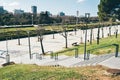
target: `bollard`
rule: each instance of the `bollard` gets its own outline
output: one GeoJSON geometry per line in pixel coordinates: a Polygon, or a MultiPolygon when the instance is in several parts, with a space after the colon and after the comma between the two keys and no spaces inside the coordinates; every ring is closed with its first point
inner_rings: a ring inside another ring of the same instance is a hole
{"type": "Polygon", "coordinates": [[[78,49],[75,49],[75,58],[78,58],[78,49]]]}
{"type": "Polygon", "coordinates": [[[58,60],[58,53],[55,53],[55,60],[58,60]]]}
{"type": "Polygon", "coordinates": [[[36,59],[38,59],[42,60],[42,54],[37,53],[36,55],[36,59]]]}
{"type": "Polygon", "coordinates": [[[6,63],[9,63],[10,61],[10,55],[8,53],[6,56],[6,63]]]}
{"type": "Polygon", "coordinates": [[[90,56],[90,50],[88,50],[87,53],[87,60],[89,60],[90,56]]]}
{"type": "Polygon", "coordinates": [[[54,57],[52,50],[50,54],[51,55],[51,59],[55,58],[54,57]]]}

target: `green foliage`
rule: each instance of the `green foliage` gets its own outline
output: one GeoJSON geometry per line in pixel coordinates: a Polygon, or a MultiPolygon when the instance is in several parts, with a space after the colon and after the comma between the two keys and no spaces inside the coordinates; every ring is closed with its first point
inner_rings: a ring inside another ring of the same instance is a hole
{"type": "Polygon", "coordinates": [[[83,67],[68,68],[62,67],[49,67],[45,66],[29,65],[25,65],[19,64],[21,65],[14,65],[8,66],[1,68],[0,69],[0,80],[119,80],[120,78],[119,74],[118,76],[110,77],[112,76],[107,76],[103,73],[108,69],[101,66],[97,66],[83,67]]]}
{"type": "Polygon", "coordinates": [[[0,68],[0,80],[50,80],[48,79],[56,80],[60,80],[75,79],[82,79],[87,77],[78,73],[74,70],[62,68],[58,68],[46,67],[41,67],[34,65],[11,65],[13,66],[3,67],[5,68],[0,68]]]}
{"type": "MultiPolygon", "coordinates": [[[[115,35],[113,35],[110,37],[105,38],[101,38],[100,41],[99,45],[97,45],[97,41],[93,41],[92,45],[90,45],[89,41],[87,44],[87,50],[93,49],[94,48],[101,47],[112,44],[119,44],[120,47],[120,41],[119,38],[120,38],[120,34],[119,33],[118,38],[115,38],[115,35]]],[[[95,51],[91,51],[91,54],[99,55],[109,53],[107,54],[111,53],[115,53],[115,46],[108,46],[110,47],[106,47],[94,50],[95,51]]],[[[73,47],[71,48],[78,48],[79,52],[79,54],[83,54],[84,52],[84,44],[80,44],[79,46],[73,47]]],[[[69,56],[73,56],[74,55],[74,51],[70,51],[68,52],[62,53],[69,56]]],[[[119,47],[119,52],[120,50],[120,49],[119,47]]]]}
{"type": "Polygon", "coordinates": [[[48,24],[53,23],[52,20],[52,18],[50,18],[48,12],[47,11],[45,12],[41,12],[39,16],[39,24],[48,24]]]}
{"type": "Polygon", "coordinates": [[[100,0],[100,4],[98,6],[99,13],[98,11],[99,18],[102,22],[103,21],[109,20],[109,19],[114,17],[120,20],[119,11],[120,13],[120,1],[118,0],[100,0]],[[117,10],[117,8],[118,8],[118,9],[117,10]]]}

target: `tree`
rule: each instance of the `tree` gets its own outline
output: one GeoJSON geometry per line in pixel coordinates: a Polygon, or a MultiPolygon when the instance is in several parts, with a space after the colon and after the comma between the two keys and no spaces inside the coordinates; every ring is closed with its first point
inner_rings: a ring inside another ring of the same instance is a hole
{"type": "Polygon", "coordinates": [[[65,48],[68,48],[68,37],[67,26],[63,26],[64,25],[62,25],[61,29],[62,27],[61,32],[62,30],[61,34],[65,39],[65,48]]]}
{"type": "Polygon", "coordinates": [[[48,24],[52,23],[52,20],[49,16],[47,10],[46,12],[41,12],[39,18],[39,23],[42,24],[48,24]]]}
{"type": "Polygon", "coordinates": [[[41,26],[37,26],[36,28],[37,30],[37,34],[40,42],[42,53],[44,56],[45,54],[43,43],[43,34],[45,30],[42,25],[42,28],[41,26]]]}
{"type": "Polygon", "coordinates": [[[120,0],[100,0],[100,4],[98,6],[98,10],[99,10],[98,14],[100,21],[107,21],[111,18],[115,18],[120,20],[120,14],[119,16],[120,10],[120,0]]]}

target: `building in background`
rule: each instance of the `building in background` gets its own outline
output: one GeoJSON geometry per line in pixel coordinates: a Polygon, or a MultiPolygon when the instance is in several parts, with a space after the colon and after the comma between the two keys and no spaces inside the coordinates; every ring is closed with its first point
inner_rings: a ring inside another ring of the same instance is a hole
{"type": "Polygon", "coordinates": [[[4,11],[3,6],[0,6],[0,13],[4,13],[4,11]]]}
{"type": "Polygon", "coordinates": [[[0,13],[5,14],[3,13],[8,13],[8,11],[3,9],[5,8],[2,6],[0,6],[0,13]]]}
{"type": "Polygon", "coordinates": [[[23,14],[24,12],[24,10],[19,9],[15,9],[14,12],[14,14],[23,14]]]}
{"type": "Polygon", "coordinates": [[[32,6],[31,8],[32,14],[37,14],[37,6],[32,6]]]}
{"type": "Polygon", "coordinates": [[[59,11],[58,16],[65,16],[65,13],[64,12],[60,12],[59,11]]]}

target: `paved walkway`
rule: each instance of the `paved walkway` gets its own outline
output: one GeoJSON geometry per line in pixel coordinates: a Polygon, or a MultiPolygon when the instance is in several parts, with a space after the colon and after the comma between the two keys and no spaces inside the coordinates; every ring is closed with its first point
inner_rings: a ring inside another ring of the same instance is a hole
{"type": "MultiPolygon", "coordinates": [[[[21,40],[20,38],[21,45],[18,45],[17,39],[5,41],[0,41],[0,64],[2,64],[6,62],[5,59],[5,54],[2,54],[3,52],[7,50],[7,46],[8,48],[8,52],[10,55],[11,61],[14,61],[16,63],[31,64],[46,65],[50,64],[48,65],[57,65],[55,64],[60,65],[62,65],[67,67],[71,67],[75,65],[76,64],[81,62],[81,64],[84,60],[83,59],[83,55],[79,55],[79,58],[76,58],[63,55],[59,57],[60,59],[59,61],[55,61],[55,60],[50,58],[50,56],[46,56],[41,60],[35,58],[35,55],[34,57],[31,61],[29,58],[29,54],[28,39],[26,38],[22,38],[21,40]]],[[[63,36],[59,34],[55,34],[55,39],[52,39],[52,34],[50,35],[45,35],[43,40],[43,44],[44,46],[45,52],[51,51],[55,52],[61,50],[63,50],[65,46],[65,40],[63,36]]],[[[76,36],[74,32],[69,32],[68,35],[68,47],[69,47],[73,46],[71,44],[75,42],[76,42],[80,43],[81,41],[81,36],[82,38],[82,42],[84,42],[84,35],[85,37],[84,31],[80,30],[79,31],[78,29],[77,34],[76,36]]],[[[41,49],[40,42],[37,41],[37,37],[31,37],[31,49],[32,53],[39,53],[39,54],[41,53],[41,49]]],[[[116,68],[118,63],[118,68],[120,64],[117,61],[120,61],[120,59],[118,58],[111,57],[107,59],[100,63],[98,64],[104,65],[109,67],[109,63],[110,64],[112,65],[113,64],[109,62],[114,59],[116,60],[116,65],[115,64],[116,68]]],[[[97,28],[93,29],[93,39],[96,40],[97,32],[97,28]]],[[[106,27],[104,29],[104,37],[108,37],[107,36],[109,29],[110,28],[106,27]]],[[[91,39],[90,38],[90,30],[88,30],[87,40],[91,39]]],[[[112,30],[111,34],[113,35],[115,31],[115,27],[113,27],[112,30]]],[[[118,28],[120,34],[120,25],[118,28]]],[[[102,37],[102,35],[100,32],[100,37],[102,37]]],[[[93,57],[96,55],[92,55],[93,57]]],[[[87,64],[87,61],[86,62],[87,64]]]]}

